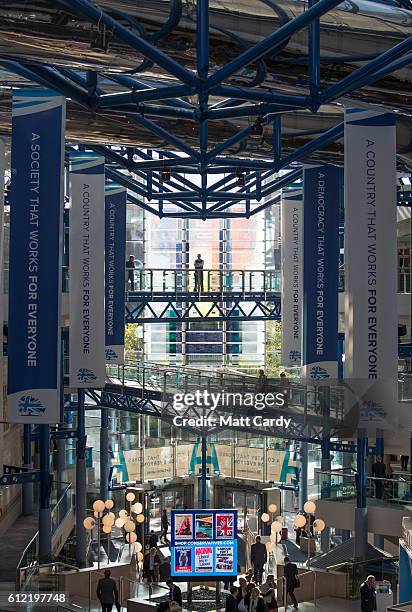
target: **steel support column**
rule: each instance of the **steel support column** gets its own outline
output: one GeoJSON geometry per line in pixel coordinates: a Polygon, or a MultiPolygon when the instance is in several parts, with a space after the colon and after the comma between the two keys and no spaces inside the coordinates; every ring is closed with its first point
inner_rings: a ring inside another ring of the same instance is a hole
{"type": "Polygon", "coordinates": [[[201,468],[200,483],[201,487],[200,494],[200,504],[202,509],[206,509],[208,505],[207,498],[207,438],[205,433],[202,433],[201,440],[201,468]]]}
{"type": "Polygon", "coordinates": [[[83,521],[86,516],[87,509],[86,504],[86,497],[87,485],[85,456],[86,446],[85,417],[85,393],[84,389],[78,389],[77,429],[78,431],[76,465],[76,560],[80,568],[86,567],[87,536],[86,531],[83,525],[83,521]]]}
{"type": "MultiPolygon", "coordinates": [[[[33,470],[32,455],[32,443],[31,432],[32,428],[31,424],[25,424],[24,427],[23,450],[23,467],[29,470],[33,470]]],[[[22,515],[31,515],[33,512],[33,484],[29,482],[23,484],[22,489],[22,515]]]]}
{"type": "Polygon", "coordinates": [[[355,560],[365,560],[368,541],[368,524],[366,498],[367,473],[366,469],[368,453],[368,439],[365,429],[358,430],[357,447],[357,504],[355,510],[355,560]]]}
{"type": "Polygon", "coordinates": [[[300,442],[300,463],[299,486],[299,510],[303,512],[303,507],[305,503],[308,499],[308,442],[300,442]]]}
{"type": "MultiPolygon", "coordinates": [[[[322,394],[323,414],[323,432],[321,446],[322,457],[321,458],[321,470],[323,471],[330,472],[331,468],[330,439],[330,387],[326,386],[318,390],[322,394]]],[[[327,525],[321,533],[320,543],[322,552],[328,552],[330,548],[330,527],[327,525]]]]}
{"type": "Polygon", "coordinates": [[[50,501],[51,485],[50,462],[50,450],[49,446],[50,434],[50,429],[49,425],[39,425],[40,470],[40,492],[39,515],[39,555],[43,563],[51,560],[52,548],[52,535],[51,514],[50,501]]]}
{"type": "Polygon", "coordinates": [[[109,422],[109,409],[102,406],[101,411],[100,445],[100,499],[106,501],[109,497],[109,432],[108,428],[109,422]]]}
{"type": "MultiPolygon", "coordinates": [[[[376,449],[376,455],[381,456],[383,461],[384,451],[384,431],[381,429],[376,429],[376,444],[375,442],[376,449]]],[[[373,542],[376,547],[384,551],[384,536],[380,534],[375,533],[373,542]]]]}

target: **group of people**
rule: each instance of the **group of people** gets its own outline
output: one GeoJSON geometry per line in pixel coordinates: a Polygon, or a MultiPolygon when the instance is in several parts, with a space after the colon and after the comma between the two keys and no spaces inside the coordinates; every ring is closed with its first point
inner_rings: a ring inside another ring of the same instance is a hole
{"type": "Polygon", "coordinates": [[[234,585],[230,586],[230,592],[226,600],[225,612],[270,612],[278,610],[278,598],[285,599],[287,604],[288,596],[292,603],[294,609],[298,609],[298,604],[294,590],[299,586],[298,571],[296,564],[290,562],[289,557],[284,557],[284,582],[279,591],[276,579],[273,574],[267,574],[265,582],[262,583],[260,568],[260,560],[257,575],[260,580],[259,583],[253,581],[253,577],[257,574],[255,569],[250,569],[244,577],[239,578],[238,586],[234,585]],[[285,589],[282,593],[284,584],[285,589]]]}

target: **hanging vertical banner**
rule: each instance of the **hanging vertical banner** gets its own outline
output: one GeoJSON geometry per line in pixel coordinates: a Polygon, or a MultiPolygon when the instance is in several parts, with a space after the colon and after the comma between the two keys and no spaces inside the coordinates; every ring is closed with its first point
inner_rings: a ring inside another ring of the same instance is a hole
{"type": "Polygon", "coordinates": [[[105,383],[105,320],[104,297],[105,193],[104,158],[92,153],[73,153],[70,157],[70,190],[71,198],[70,223],[70,385],[77,388],[103,387],[105,383]]]}
{"type": "Polygon", "coordinates": [[[111,181],[106,181],[105,192],[105,313],[106,347],[105,355],[108,362],[120,364],[124,364],[125,310],[125,275],[126,223],[126,189],[111,181]]]}
{"type": "Polygon", "coordinates": [[[304,180],[303,194],[304,210],[304,228],[303,301],[303,335],[302,376],[315,379],[338,378],[338,277],[339,255],[339,214],[341,195],[341,172],[336,166],[328,165],[305,166],[303,174],[304,180]]]}
{"type": "Polygon", "coordinates": [[[347,109],[345,113],[345,260],[345,378],[358,380],[356,394],[362,398],[360,418],[362,423],[373,422],[374,427],[399,426],[400,413],[397,398],[397,372],[398,356],[396,271],[397,267],[396,156],[396,132],[395,115],[377,110],[347,109]]]}
{"type": "Polygon", "coordinates": [[[0,297],[0,336],[1,340],[0,347],[0,417],[2,420],[6,420],[4,412],[4,400],[3,402],[5,384],[4,367],[3,350],[4,336],[3,332],[4,322],[4,249],[4,189],[5,167],[5,148],[3,140],[0,139],[0,297]]]}
{"type": "Polygon", "coordinates": [[[301,366],[302,318],[303,274],[303,204],[302,187],[282,191],[281,215],[282,231],[281,229],[282,254],[282,364],[301,366]]]}
{"type": "Polygon", "coordinates": [[[55,423],[60,421],[60,319],[63,194],[65,98],[52,91],[37,89],[27,89],[14,93],[12,111],[12,139],[11,162],[12,175],[10,201],[10,247],[8,353],[8,405],[10,422],[27,423],[55,423]]]}

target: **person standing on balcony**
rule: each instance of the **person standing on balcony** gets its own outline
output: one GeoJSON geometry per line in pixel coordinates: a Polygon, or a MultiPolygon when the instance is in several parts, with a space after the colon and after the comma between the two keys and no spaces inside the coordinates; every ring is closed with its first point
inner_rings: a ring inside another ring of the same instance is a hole
{"type": "Polygon", "coordinates": [[[201,254],[198,254],[196,259],[194,263],[195,273],[195,286],[194,290],[196,291],[203,292],[204,290],[203,279],[203,275],[204,261],[201,256],[201,254]]]}
{"type": "Polygon", "coordinates": [[[377,610],[376,594],[375,585],[375,578],[372,574],[360,585],[361,605],[361,612],[373,612],[377,610]]]}
{"type": "Polygon", "coordinates": [[[127,277],[127,279],[130,283],[130,290],[134,292],[134,277],[135,263],[135,259],[133,255],[129,255],[129,259],[126,263],[127,277]]]}
{"type": "Polygon", "coordinates": [[[164,543],[168,545],[169,543],[167,536],[169,527],[169,522],[166,508],[164,508],[163,511],[161,519],[161,539],[164,543]]]}
{"type": "Polygon", "coordinates": [[[372,477],[376,478],[375,483],[375,493],[377,499],[382,499],[384,490],[384,483],[382,479],[386,478],[386,466],[383,462],[381,457],[377,455],[375,463],[372,466],[372,477]]]}

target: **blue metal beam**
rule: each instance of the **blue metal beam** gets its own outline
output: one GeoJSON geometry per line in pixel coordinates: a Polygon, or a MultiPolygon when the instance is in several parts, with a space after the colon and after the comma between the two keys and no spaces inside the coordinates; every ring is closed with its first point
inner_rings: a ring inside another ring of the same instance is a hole
{"type": "Polygon", "coordinates": [[[284,42],[295,33],[308,25],[312,20],[320,17],[336,6],[340,4],[341,0],[319,0],[314,6],[303,12],[297,17],[289,21],[275,32],[263,40],[247,50],[218,70],[210,77],[207,82],[209,89],[221,83],[249,64],[254,62],[272,51],[275,47],[284,42]]]}
{"type": "Polygon", "coordinates": [[[110,108],[114,106],[118,107],[123,105],[134,104],[159,100],[166,100],[192,95],[196,92],[195,88],[189,87],[185,85],[180,85],[176,86],[170,86],[155,88],[149,88],[138,91],[134,90],[130,92],[120,93],[110,93],[99,96],[97,103],[97,108],[110,108]]]}
{"type": "Polygon", "coordinates": [[[146,41],[142,38],[138,36],[131,30],[123,26],[100,8],[96,6],[87,0],[59,0],[68,7],[70,11],[85,16],[91,21],[99,25],[106,26],[114,37],[118,38],[168,72],[184,83],[194,86],[197,84],[197,78],[192,72],[146,41]]]}

